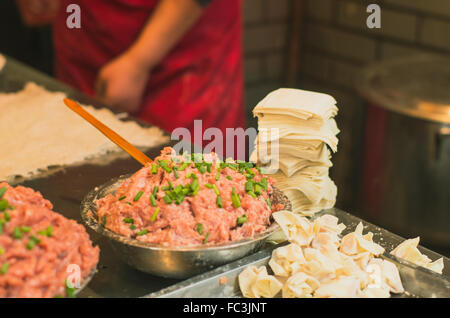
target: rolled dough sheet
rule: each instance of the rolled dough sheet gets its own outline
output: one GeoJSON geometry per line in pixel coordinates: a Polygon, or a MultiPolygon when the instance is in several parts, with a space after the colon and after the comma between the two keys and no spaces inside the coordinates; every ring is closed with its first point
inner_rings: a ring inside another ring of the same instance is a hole
{"type": "MultiPolygon", "coordinates": [[[[33,83],[28,83],[23,90],[16,93],[0,93],[0,141],[3,150],[0,162],[0,180],[8,180],[17,175],[26,177],[31,176],[38,171],[45,170],[50,166],[57,166],[74,164],[110,152],[123,151],[78,115],[66,107],[63,102],[64,93],[48,91],[44,88],[33,83]]],[[[140,147],[151,147],[160,145],[169,141],[169,137],[164,135],[163,131],[156,127],[144,128],[132,121],[125,122],[118,119],[113,112],[107,109],[96,109],[91,106],[84,106],[87,111],[133,144],[140,147]]]]}

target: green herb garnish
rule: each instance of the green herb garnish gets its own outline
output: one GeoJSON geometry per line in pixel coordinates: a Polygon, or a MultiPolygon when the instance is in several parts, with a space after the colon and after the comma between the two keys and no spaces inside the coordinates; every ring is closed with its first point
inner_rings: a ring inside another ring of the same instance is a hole
{"type": "Polygon", "coordinates": [[[166,204],[171,204],[172,203],[172,199],[170,198],[171,197],[167,195],[163,197],[164,200],[166,204]]]}
{"type": "Polygon", "coordinates": [[[3,200],[0,200],[0,211],[2,211],[6,210],[7,206],[8,208],[8,203],[5,199],[1,199],[3,200]]]}
{"type": "Polygon", "coordinates": [[[203,244],[206,244],[208,240],[210,233],[208,232],[205,236],[203,240],[203,244]]]}
{"type": "Polygon", "coordinates": [[[196,227],[195,228],[195,229],[201,236],[203,233],[203,225],[201,223],[197,223],[196,227]]]}
{"type": "Polygon", "coordinates": [[[157,206],[157,203],[155,198],[153,194],[151,195],[150,196],[150,201],[152,206],[155,207],[157,206]]]}
{"type": "Polygon", "coordinates": [[[124,218],[123,221],[124,223],[133,224],[134,224],[134,220],[131,218],[124,218]]]}
{"type": "Polygon", "coordinates": [[[25,226],[23,226],[20,228],[21,232],[25,233],[29,233],[31,231],[31,227],[25,226]]]}
{"type": "Polygon", "coordinates": [[[6,193],[7,189],[6,187],[2,187],[1,189],[0,187],[0,198],[2,198],[5,193],[6,193]]]}
{"type": "Polygon", "coordinates": [[[267,197],[266,202],[268,205],[270,210],[272,210],[272,204],[269,198],[268,199],[267,197]]]}
{"type": "Polygon", "coordinates": [[[19,227],[15,227],[13,231],[13,238],[16,239],[21,239],[23,235],[19,227]]]}
{"type": "Polygon", "coordinates": [[[217,196],[216,201],[217,205],[219,208],[223,208],[223,205],[222,200],[220,196],[217,196]]]}
{"type": "Polygon", "coordinates": [[[139,191],[134,198],[134,200],[135,202],[139,200],[143,194],[144,192],[143,191],[139,191]]]}
{"type": "Polygon", "coordinates": [[[151,219],[151,222],[155,222],[155,221],[160,210],[160,207],[157,207],[154,212],[151,219]]]}
{"type": "Polygon", "coordinates": [[[121,201],[125,199],[126,197],[127,196],[122,196],[117,200],[121,201]]]}
{"type": "Polygon", "coordinates": [[[235,189],[233,186],[232,191],[231,197],[234,208],[239,208],[241,205],[240,199],[238,195],[235,193],[235,189]]]}
{"type": "Polygon", "coordinates": [[[9,263],[5,263],[1,266],[0,270],[0,274],[6,274],[7,270],[8,272],[9,267],[9,263]]]}
{"type": "Polygon", "coordinates": [[[241,226],[248,220],[246,215],[244,213],[242,216],[237,218],[237,225],[240,226],[241,226]]]}
{"type": "Polygon", "coordinates": [[[147,234],[148,232],[148,230],[144,229],[142,230],[135,235],[140,236],[147,234]]]}

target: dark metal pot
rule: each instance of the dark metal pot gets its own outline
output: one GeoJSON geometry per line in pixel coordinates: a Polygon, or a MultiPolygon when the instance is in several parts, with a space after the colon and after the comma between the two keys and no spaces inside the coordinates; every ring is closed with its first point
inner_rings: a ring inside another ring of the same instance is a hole
{"type": "Polygon", "coordinates": [[[380,225],[407,236],[421,236],[424,242],[449,248],[450,246],[450,59],[433,56],[418,56],[400,60],[394,60],[373,65],[365,69],[362,80],[358,85],[359,92],[368,100],[365,135],[363,170],[361,176],[361,196],[360,209],[366,218],[380,225]]]}

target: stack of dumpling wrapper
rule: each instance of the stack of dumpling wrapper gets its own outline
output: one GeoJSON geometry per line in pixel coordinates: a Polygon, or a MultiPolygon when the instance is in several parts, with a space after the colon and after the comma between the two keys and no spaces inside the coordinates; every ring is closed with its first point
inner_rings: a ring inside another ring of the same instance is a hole
{"type": "Polygon", "coordinates": [[[338,111],[335,100],[331,95],[296,89],[281,88],[268,94],[253,110],[254,116],[258,117],[258,127],[259,131],[255,145],[255,149],[250,158],[253,162],[265,163],[270,162],[274,163],[279,167],[278,171],[271,175],[276,181],[276,186],[287,195],[293,205],[293,212],[310,215],[322,210],[333,207],[336,201],[337,187],[329,177],[329,169],[332,165],[330,148],[333,152],[337,151],[338,140],[336,136],[339,132],[334,117],[338,111]],[[279,151],[272,152],[273,148],[279,151]]]}

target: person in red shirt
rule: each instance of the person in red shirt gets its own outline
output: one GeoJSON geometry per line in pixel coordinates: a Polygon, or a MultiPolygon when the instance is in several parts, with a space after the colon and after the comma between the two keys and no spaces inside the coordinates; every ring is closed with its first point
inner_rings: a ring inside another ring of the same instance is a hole
{"type": "MultiPolygon", "coordinates": [[[[53,37],[55,53],[55,74],[58,79],[90,95],[98,97],[113,109],[128,112],[147,122],[158,126],[169,132],[178,127],[189,128],[193,137],[194,119],[201,119],[203,130],[212,127],[220,128],[225,137],[225,129],[242,127],[246,125],[243,105],[241,0],[214,0],[210,1],[186,0],[59,0],[59,9],[55,10],[54,6],[48,5],[55,13],[53,37]],[[67,6],[73,3],[78,4],[81,12],[81,28],[67,28],[66,21],[70,13],[66,12],[67,6]]],[[[34,2],[48,3],[56,0],[18,0],[25,3],[34,2]]],[[[38,11],[36,4],[33,10],[38,11]]]]}

